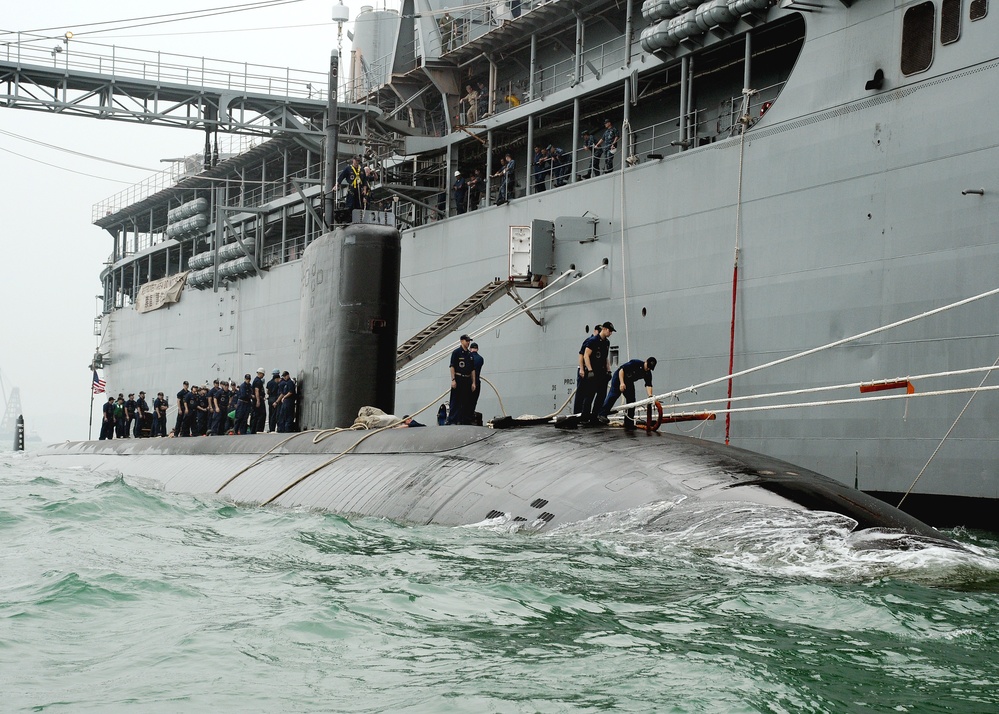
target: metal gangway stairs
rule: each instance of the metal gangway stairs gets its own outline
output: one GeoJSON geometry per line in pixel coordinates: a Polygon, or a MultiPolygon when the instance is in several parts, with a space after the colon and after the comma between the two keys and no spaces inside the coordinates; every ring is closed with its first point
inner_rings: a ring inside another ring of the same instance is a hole
{"type": "MultiPolygon", "coordinates": [[[[397,352],[397,369],[405,365],[428,350],[441,339],[461,327],[505,295],[509,295],[520,305],[525,304],[517,293],[514,281],[506,279],[497,279],[488,283],[398,347],[397,352]]],[[[539,324],[541,323],[527,310],[528,314],[539,324]]]]}

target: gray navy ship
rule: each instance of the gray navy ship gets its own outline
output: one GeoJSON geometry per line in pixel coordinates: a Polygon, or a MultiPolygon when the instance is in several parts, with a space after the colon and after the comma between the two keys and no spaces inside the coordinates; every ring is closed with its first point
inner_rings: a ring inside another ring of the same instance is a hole
{"type": "MultiPolygon", "coordinates": [[[[438,400],[448,375],[445,360],[461,331],[478,341],[491,385],[478,404],[485,414],[546,415],[561,409],[574,388],[578,347],[597,322],[614,321],[611,364],[655,355],[655,391],[671,423],[661,428],[781,458],[896,503],[936,525],[992,521],[999,492],[999,441],[991,369],[999,357],[996,324],[999,248],[996,170],[999,154],[991,123],[999,92],[999,21],[986,0],[708,0],[587,1],[467,3],[404,0],[399,11],[366,8],[358,15],[337,113],[339,164],[355,153],[371,171],[365,208],[336,213],[340,222],[390,224],[402,232],[395,409],[406,413],[438,400]],[[482,191],[453,190],[479,172],[482,191]]],[[[170,185],[141,197],[130,191],[95,206],[95,223],[113,236],[95,361],[113,390],[165,389],[186,379],[236,377],[261,365],[297,373],[307,395],[311,377],[303,364],[303,251],[330,230],[323,220],[322,100],[299,102],[295,122],[257,112],[280,127],[243,152],[207,151],[170,185]]],[[[204,130],[253,133],[235,117],[254,103],[219,91],[218,110],[204,120],[204,130]]],[[[338,330],[375,333],[384,326],[347,316],[338,330]]],[[[320,418],[306,407],[299,417],[304,429],[320,418]]]]}

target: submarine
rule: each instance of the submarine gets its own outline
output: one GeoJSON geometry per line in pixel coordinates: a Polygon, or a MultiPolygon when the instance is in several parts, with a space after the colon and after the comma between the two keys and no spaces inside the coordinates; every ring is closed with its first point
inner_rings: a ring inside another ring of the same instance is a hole
{"type": "Polygon", "coordinates": [[[337,228],[311,243],[304,252],[301,309],[299,432],[246,435],[235,437],[147,439],[67,442],[36,451],[34,457],[51,464],[113,473],[174,492],[215,495],[238,504],[316,509],[347,516],[381,517],[405,524],[463,526],[501,518],[529,531],[541,531],[609,513],[662,504],[662,514],[680,502],[747,503],[786,509],[836,512],[854,520],[856,529],[882,529],[903,535],[892,547],[955,543],[929,525],[875,498],[813,471],[742,449],[690,437],[645,430],[555,428],[547,424],[518,428],[457,427],[347,429],[363,406],[374,406],[389,414],[394,413],[401,236],[394,227],[364,223],[337,228]]]}
{"type": "Polygon", "coordinates": [[[377,517],[408,524],[468,525],[501,518],[530,531],[541,531],[607,513],[661,504],[663,512],[685,500],[840,513],[856,521],[855,530],[877,528],[915,536],[915,542],[951,543],[942,533],[892,506],[820,474],[748,451],[682,435],[617,429],[571,431],[540,426],[518,429],[495,429],[473,425],[364,431],[349,430],[200,438],[67,442],[36,453],[45,462],[120,474],[138,482],[154,483],[169,492],[218,495],[238,504],[317,509],[342,515],[377,517]]]}

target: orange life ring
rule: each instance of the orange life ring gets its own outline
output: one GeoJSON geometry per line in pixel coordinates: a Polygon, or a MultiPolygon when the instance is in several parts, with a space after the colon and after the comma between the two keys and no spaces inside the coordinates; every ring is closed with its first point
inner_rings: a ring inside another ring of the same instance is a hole
{"type": "Polygon", "coordinates": [[[650,404],[646,404],[646,418],[644,423],[636,422],[636,426],[651,433],[657,431],[663,422],[663,409],[660,402],[657,400],[650,404]],[[652,408],[654,404],[657,415],[654,421],[652,417],[652,408]]]}

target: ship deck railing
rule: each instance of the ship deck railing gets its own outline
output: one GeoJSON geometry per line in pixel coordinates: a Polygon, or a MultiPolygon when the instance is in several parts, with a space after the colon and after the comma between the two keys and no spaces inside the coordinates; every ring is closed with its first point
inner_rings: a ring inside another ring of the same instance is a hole
{"type": "MultiPolygon", "coordinates": [[[[96,222],[100,218],[114,213],[175,185],[182,180],[198,175],[204,169],[203,156],[193,155],[183,159],[171,160],[169,167],[157,172],[119,192],[95,204],[92,209],[92,222],[96,222]]],[[[219,137],[220,154],[229,157],[241,154],[264,142],[265,137],[224,134],[219,137]]]]}
{"type": "MultiPolygon", "coordinates": [[[[536,68],[532,94],[530,90],[522,91],[518,86],[523,80],[502,82],[497,86],[496,96],[490,97],[490,108],[486,116],[493,116],[509,109],[543,99],[555,93],[572,88],[590,78],[599,78],[611,70],[624,66],[628,58],[624,37],[617,37],[603,43],[584,49],[580,63],[579,79],[576,78],[576,57],[570,57],[536,68]],[[514,105],[505,99],[509,96],[515,96],[518,104],[514,105]]],[[[633,63],[638,60],[645,54],[638,42],[632,45],[631,59],[633,63]]]]}
{"type": "MultiPolygon", "coordinates": [[[[85,72],[169,84],[180,84],[254,94],[261,94],[310,99],[326,99],[327,93],[328,73],[248,63],[102,44],[76,39],[56,39],[31,33],[17,32],[16,38],[3,43],[0,54],[4,61],[18,66],[49,67],[60,73],[85,72]]],[[[349,83],[345,81],[340,88],[340,96],[346,97],[349,83]]]]}

